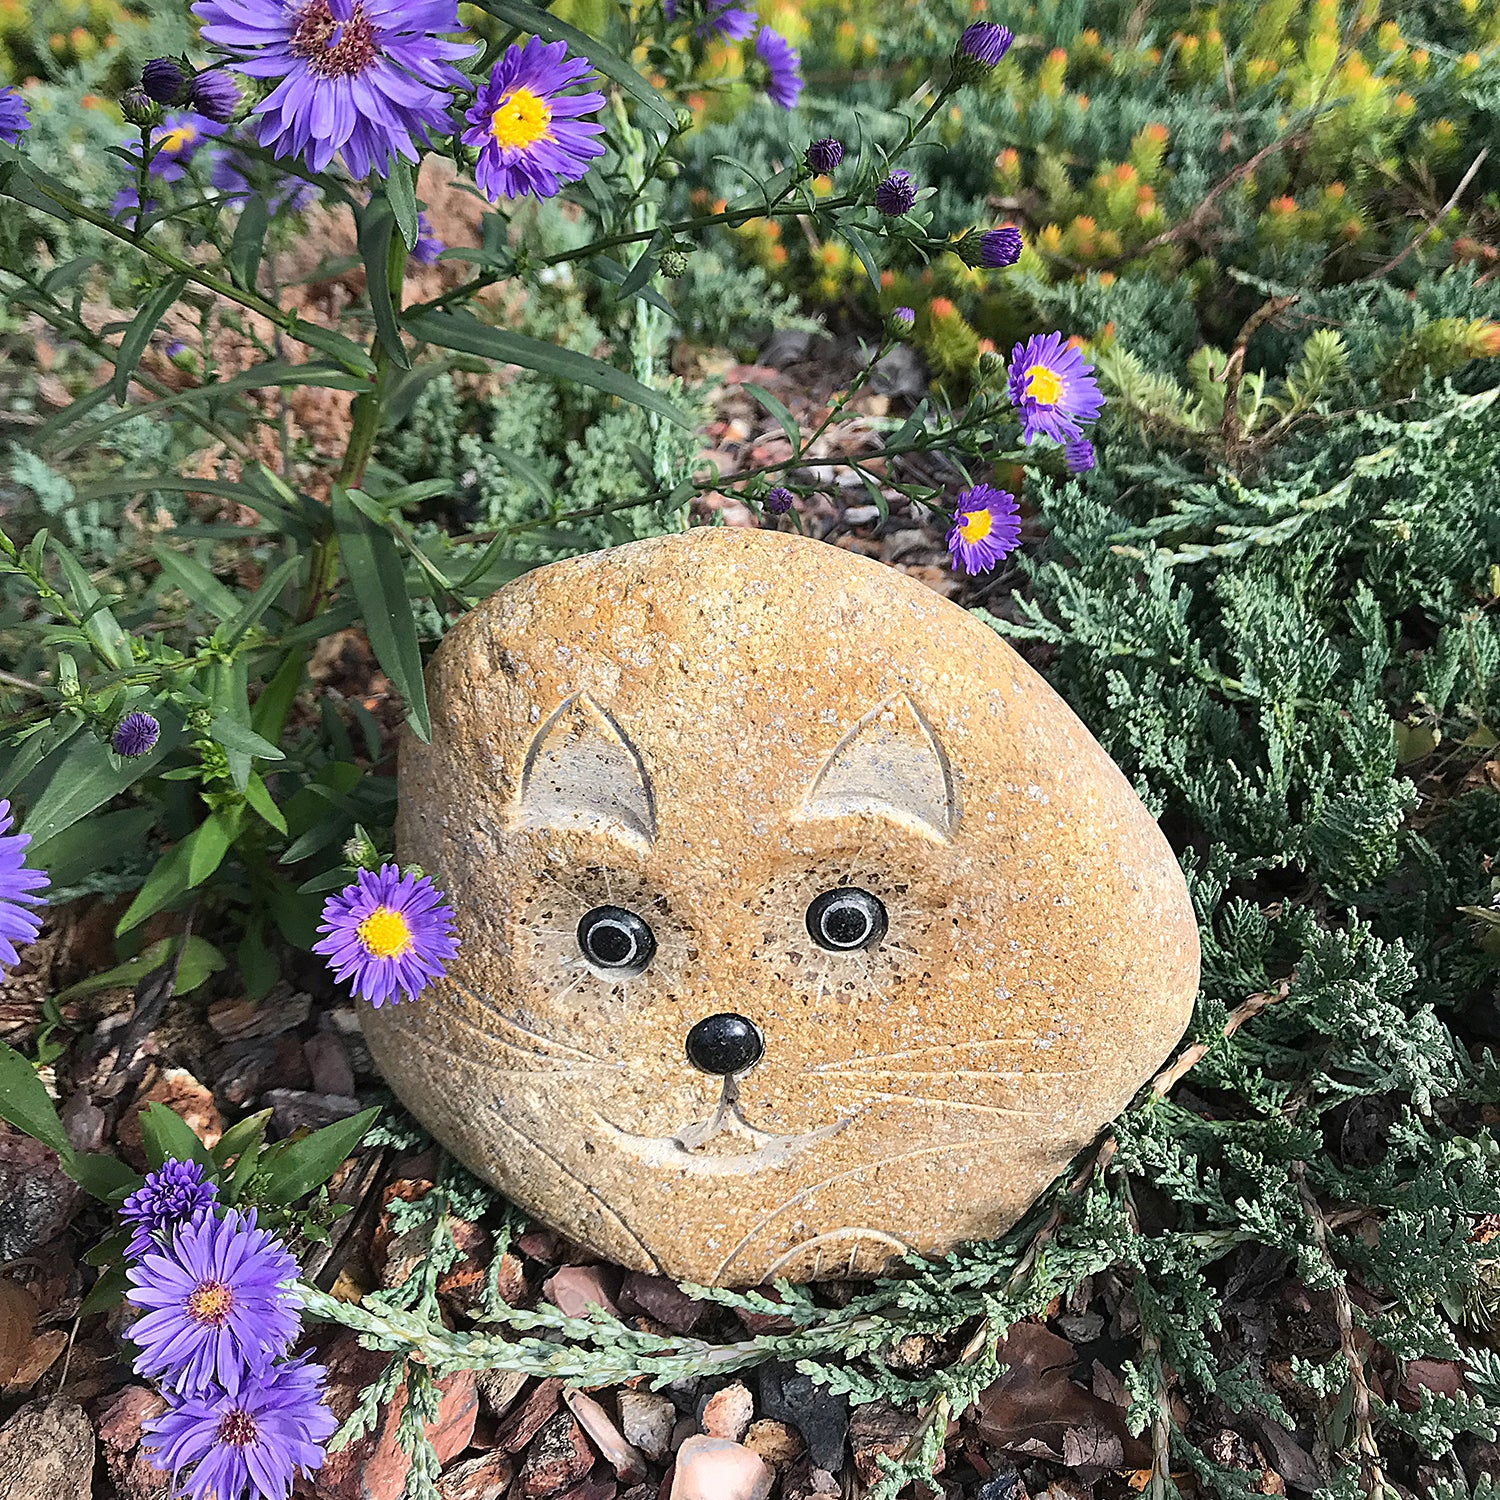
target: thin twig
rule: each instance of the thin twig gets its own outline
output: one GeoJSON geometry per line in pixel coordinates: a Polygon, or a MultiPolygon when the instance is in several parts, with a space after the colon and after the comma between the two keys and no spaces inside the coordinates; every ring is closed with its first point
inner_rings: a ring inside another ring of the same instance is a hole
{"type": "Polygon", "coordinates": [[[1365,281],[1381,280],[1402,264],[1425,238],[1425,233],[1437,227],[1441,220],[1453,209],[1472,180],[1489,155],[1490,148],[1486,146],[1480,150],[1447,201],[1436,213],[1424,221],[1424,231],[1414,235],[1407,245],[1393,257],[1360,280],[1365,281]]]}

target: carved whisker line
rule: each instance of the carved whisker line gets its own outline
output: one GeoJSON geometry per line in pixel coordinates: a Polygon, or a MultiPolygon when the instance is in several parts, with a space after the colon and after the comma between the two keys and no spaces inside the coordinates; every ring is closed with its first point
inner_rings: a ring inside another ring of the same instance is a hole
{"type": "Polygon", "coordinates": [[[840,1075],[848,1071],[854,1078],[873,1077],[904,1079],[967,1079],[983,1081],[1004,1080],[1024,1081],[1030,1078],[1046,1079],[1088,1077],[1093,1069],[1042,1069],[1011,1067],[999,1070],[975,1069],[925,1069],[871,1068],[861,1066],[856,1074],[848,1068],[810,1068],[802,1071],[814,1073],[837,1086],[856,1087],[840,1075]]]}
{"type": "Polygon", "coordinates": [[[935,1109],[953,1109],[1017,1119],[1037,1119],[1045,1112],[971,1101],[962,1101],[923,1095],[916,1095],[875,1090],[858,1090],[859,1095],[867,1099],[882,1102],[913,1104],[935,1109]]]}
{"type": "MultiPolygon", "coordinates": [[[[584,1050],[530,1031],[518,1022],[506,1016],[486,997],[474,991],[448,975],[445,981],[472,1003],[480,1007],[491,1020],[518,1033],[537,1045],[533,1049],[519,1048],[515,1050],[533,1051],[540,1055],[547,1055],[543,1049],[553,1049],[561,1060],[576,1059],[602,1066],[614,1066],[606,1060],[584,1050]]],[[[481,1035],[485,1034],[471,1025],[470,1029],[481,1035]]],[[[450,1015],[444,1019],[452,1022],[456,1018],[450,1015]]]]}
{"type": "Polygon", "coordinates": [[[599,1207],[605,1217],[613,1221],[635,1246],[658,1274],[663,1274],[662,1264],[649,1248],[644,1240],[600,1194],[595,1188],[568,1168],[555,1154],[539,1144],[535,1139],[496,1112],[493,1116],[495,1122],[547,1160],[560,1172],[584,1191],[599,1207]]]}
{"type": "MultiPolygon", "coordinates": [[[[775,1208],[760,1218],[725,1257],[716,1270],[714,1280],[720,1280],[741,1252],[774,1220],[812,1195],[846,1178],[888,1167],[913,1158],[952,1150],[952,1142],[944,1142],[910,1149],[885,1158],[869,1162],[831,1175],[791,1194],[775,1208]]],[[[1014,1133],[974,1138],[964,1143],[971,1150],[985,1145],[1014,1143],[1014,1133]]]]}
{"type": "MultiPolygon", "coordinates": [[[[554,1065],[527,1067],[498,1067],[486,1064],[482,1074],[487,1078],[496,1076],[568,1078],[576,1074],[593,1074],[604,1071],[618,1072],[623,1070],[623,1063],[585,1063],[533,1053],[501,1038],[475,1033],[487,1044],[493,1044],[554,1065]]],[[[424,1039],[424,1044],[472,1068],[476,1066],[473,1053],[453,1045],[429,1032],[424,1039]]]]}
{"type": "Polygon", "coordinates": [[[886,1061],[901,1061],[938,1054],[971,1051],[976,1049],[1002,1046],[1034,1048],[1033,1038],[995,1038],[940,1044],[895,1052],[863,1054],[857,1057],[830,1063],[810,1064],[803,1072],[830,1072],[867,1068],[869,1064],[886,1061]]]}

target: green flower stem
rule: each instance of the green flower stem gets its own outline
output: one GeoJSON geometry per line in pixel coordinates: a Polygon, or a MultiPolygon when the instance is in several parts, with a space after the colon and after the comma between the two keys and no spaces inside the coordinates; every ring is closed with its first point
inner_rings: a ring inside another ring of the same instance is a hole
{"type": "MultiPolygon", "coordinates": [[[[145,238],[123,231],[116,222],[88,207],[76,198],[38,179],[32,179],[30,185],[73,217],[89,224],[139,251],[206,290],[260,315],[290,337],[302,343],[297,317],[253,292],[248,292],[206,272],[202,268],[145,238]]],[[[350,373],[365,377],[367,370],[340,359],[341,366],[350,373]]]]}
{"type": "Polygon", "coordinates": [[[149,180],[149,172],[151,156],[151,128],[143,125],[140,129],[141,154],[137,165],[136,175],[138,196],[132,234],[133,241],[139,245],[143,238],[143,225],[149,180]]]}
{"type": "MultiPolygon", "coordinates": [[[[371,354],[376,370],[373,386],[356,397],[351,408],[352,423],[344,455],[335,482],[346,489],[360,487],[384,422],[390,382],[390,359],[382,340],[377,336],[372,339],[371,354]]],[[[314,545],[298,618],[302,623],[312,618],[324,601],[333,595],[337,579],[338,541],[330,513],[314,545]]],[[[391,238],[388,263],[388,277],[393,305],[400,309],[407,250],[402,234],[395,232],[391,238]]]]}
{"type": "MultiPolygon", "coordinates": [[[[768,205],[764,203],[741,209],[700,216],[649,229],[625,231],[605,237],[573,250],[563,252],[532,263],[541,268],[582,260],[608,249],[649,240],[658,231],[673,236],[690,234],[698,230],[721,225],[735,226],[761,218],[795,217],[809,212],[804,205],[783,207],[790,188],[768,205]]],[[[503,279],[505,272],[487,271],[437,297],[407,310],[412,313],[431,312],[463,300],[503,279]]],[[[861,200],[850,194],[820,201],[816,206],[819,212],[854,206],[861,200]]]]}

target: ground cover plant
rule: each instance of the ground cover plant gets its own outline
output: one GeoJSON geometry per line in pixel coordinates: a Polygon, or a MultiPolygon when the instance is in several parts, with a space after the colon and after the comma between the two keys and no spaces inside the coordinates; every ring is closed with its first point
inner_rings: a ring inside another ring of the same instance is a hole
{"type": "Polygon", "coordinates": [[[1491,1495],[1499,1465],[1496,915],[1500,404],[1500,23],[1486,6],[1033,5],[977,17],[965,6],[474,6],[152,2],[0,13],[10,88],[0,95],[5,438],[0,905],[0,1480],[36,1485],[35,1454],[65,1449],[96,1494],[259,1494],[390,1495],[654,1496],[686,1430],[727,1434],[757,1453],[782,1494],[1316,1494],[1491,1495]],[[358,1040],[357,1008],[415,992],[452,952],[442,891],[391,860],[395,736],[427,732],[421,661],[471,604],[536,563],[691,524],[794,525],[905,568],[977,611],[1050,677],[1136,785],[1178,850],[1198,907],[1205,976],[1191,1035],[1128,1112],[1012,1233],[874,1283],[699,1294],[590,1264],[440,1156],[383,1091],[358,1040]]]}

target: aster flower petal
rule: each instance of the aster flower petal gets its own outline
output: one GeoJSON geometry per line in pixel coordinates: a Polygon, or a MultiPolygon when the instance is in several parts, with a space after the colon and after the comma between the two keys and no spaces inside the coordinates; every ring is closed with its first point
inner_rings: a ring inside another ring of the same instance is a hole
{"type": "Polygon", "coordinates": [[[27,907],[46,905],[46,898],[38,893],[51,883],[45,872],[25,866],[25,852],[32,839],[29,834],[9,832],[12,822],[9,800],[0,799],[0,966],[10,967],[20,960],[17,948],[34,942],[40,933],[41,918],[27,907]]]}
{"type": "Polygon", "coordinates": [[[286,1286],[297,1274],[297,1263],[273,1235],[256,1227],[255,1215],[230,1210],[220,1219],[208,1213],[175,1228],[165,1249],[145,1253],[128,1271],[127,1301],[148,1311],[129,1328],[128,1336],[139,1348],[133,1366],[139,1374],[166,1379],[184,1394],[199,1393],[215,1385],[233,1393],[247,1375],[259,1374],[284,1353],[300,1329],[299,1300],[286,1286]]]}
{"type": "Polygon", "coordinates": [[[326,1444],[338,1425],[324,1401],[322,1367],[299,1360],[279,1363],[258,1374],[246,1377],[233,1394],[213,1386],[200,1393],[168,1392],[169,1410],[145,1423],[147,1439],[142,1448],[155,1467],[173,1474],[173,1492],[194,1500],[285,1500],[299,1472],[314,1472],[324,1461],[326,1444]]]}
{"type": "Polygon", "coordinates": [[[455,0],[421,0],[407,5],[381,0],[200,0],[194,7],[205,40],[226,54],[235,70],[248,77],[280,80],[256,108],[258,142],[279,157],[298,156],[315,172],[324,170],[338,153],[354,176],[388,175],[395,158],[417,159],[416,143],[449,129],[449,91],[467,83],[451,62],[472,54],[472,47],[444,40],[442,34],[460,31],[455,0]]]}
{"type": "Polygon", "coordinates": [[[458,944],[452,932],[453,911],[428,877],[404,874],[392,863],[377,871],[359,870],[353,883],[327,899],[319,932],[325,935],[312,950],[327,957],[336,979],[348,981],[355,993],[378,1007],[388,1000],[413,999],[443,973],[445,964],[456,953],[458,944]]]}
{"type": "Polygon", "coordinates": [[[972,575],[989,571],[1019,545],[1020,533],[1019,509],[1014,494],[985,484],[979,484],[961,493],[956,504],[954,522],[946,538],[955,568],[972,575]]]}
{"type": "Polygon", "coordinates": [[[17,144],[26,130],[30,128],[29,105],[20,91],[11,86],[0,88],[0,142],[9,145],[17,144]]]}
{"type": "Polygon", "coordinates": [[[211,1212],[218,1192],[218,1185],[206,1180],[203,1168],[196,1163],[168,1159],[159,1168],[147,1174],[142,1187],[125,1199],[120,1211],[121,1220],[132,1229],[132,1237],[126,1249],[126,1258],[133,1261],[148,1253],[158,1253],[169,1246],[172,1232],[183,1223],[195,1223],[211,1212]]]}
{"type": "Polygon", "coordinates": [[[768,75],[766,95],[781,108],[789,110],[795,106],[803,88],[799,53],[789,42],[771,27],[763,26],[757,35],[755,43],[756,55],[764,65],[768,75]]]}
{"type": "Polygon", "coordinates": [[[1067,346],[1060,331],[1036,336],[1014,347],[1007,375],[1008,395],[1021,423],[1023,441],[1029,445],[1039,434],[1061,444],[1083,437],[1082,424],[1094,422],[1105,403],[1090,365],[1076,347],[1067,346]]]}
{"type": "Polygon", "coordinates": [[[491,202],[530,195],[539,199],[554,196],[564,184],[582,179],[593,160],[604,154],[605,146],[595,138],[605,130],[600,122],[581,118],[604,107],[605,97],[596,90],[573,94],[563,92],[592,77],[587,60],[568,56],[564,41],[548,44],[533,36],[523,45],[512,45],[500,58],[465,115],[464,143],[479,148],[475,180],[491,202]]]}

